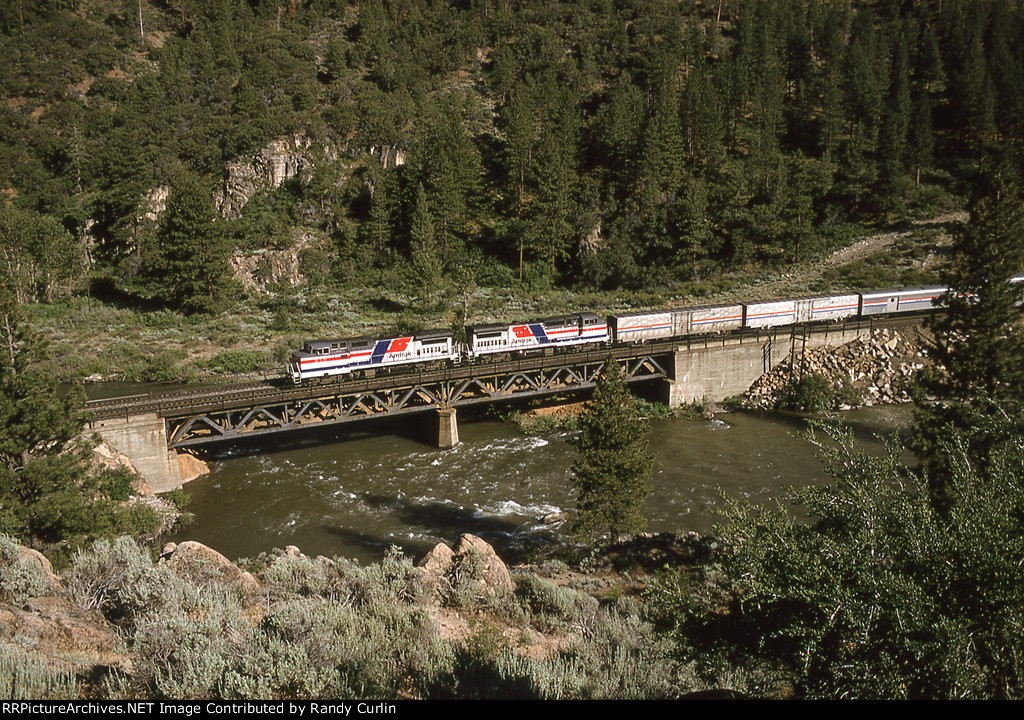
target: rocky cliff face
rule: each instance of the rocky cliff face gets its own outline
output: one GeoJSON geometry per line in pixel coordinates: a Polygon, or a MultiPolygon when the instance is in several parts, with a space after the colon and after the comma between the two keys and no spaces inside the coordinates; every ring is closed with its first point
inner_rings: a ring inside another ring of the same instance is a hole
{"type": "Polygon", "coordinates": [[[152,189],[143,200],[140,220],[156,222],[166,208],[170,193],[170,188],[166,185],[161,185],[152,189]]]}
{"type": "Polygon", "coordinates": [[[284,283],[293,287],[303,284],[306,279],[301,270],[301,255],[304,250],[318,244],[324,245],[327,241],[320,234],[308,229],[299,229],[295,231],[296,241],[292,247],[280,250],[263,249],[251,252],[235,252],[228,261],[235,276],[247,291],[264,292],[270,286],[284,283]]]}
{"type": "Polygon", "coordinates": [[[260,190],[276,188],[293,177],[307,178],[313,169],[312,153],[313,143],[309,137],[301,134],[292,137],[275,139],[251,157],[235,160],[227,164],[225,181],[214,197],[215,206],[225,218],[238,219],[250,199],[260,190]]]}

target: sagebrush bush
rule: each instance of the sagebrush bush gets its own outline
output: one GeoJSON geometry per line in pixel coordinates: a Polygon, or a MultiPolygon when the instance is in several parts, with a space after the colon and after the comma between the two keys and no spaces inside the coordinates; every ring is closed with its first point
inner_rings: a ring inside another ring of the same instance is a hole
{"type": "Polygon", "coordinates": [[[531,574],[521,574],[514,578],[516,586],[515,594],[526,612],[530,622],[540,630],[547,632],[565,628],[574,623],[584,623],[597,612],[598,603],[592,596],[581,593],[571,588],[559,586],[531,574]]]}
{"type": "Polygon", "coordinates": [[[68,593],[72,599],[86,609],[98,609],[110,620],[116,622],[127,621],[144,614],[159,609],[190,590],[181,580],[167,569],[155,567],[149,553],[130,538],[122,537],[115,540],[99,540],[90,549],[77,551],[72,559],[71,567],[62,575],[68,593]]]}
{"type": "Polygon", "coordinates": [[[327,563],[305,557],[297,557],[284,554],[274,558],[261,574],[266,589],[271,599],[286,599],[296,597],[324,597],[332,600],[337,599],[341,587],[340,576],[333,568],[333,563],[327,563]]]}
{"type": "Polygon", "coordinates": [[[352,602],[359,607],[372,607],[377,605],[398,603],[405,604],[411,603],[417,598],[418,588],[415,581],[416,571],[411,558],[403,555],[400,548],[392,546],[380,562],[364,566],[355,561],[344,558],[333,558],[332,567],[338,574],[340,580],[351,594],[352,602]]]}
{"type": "Polygon", "coordinates": [[[571,647],[570,651],[582,666],[586,680],[581,689],[582,697],[630,699],[671,697],[696,689],[697,683],[691,669],[678,667],[671,655],[672,644],[655,632],[654,628],[640,617],[638,603],[625,597],[609,608],[603,608],[595,615],[593,623],[571,647]]]}
{"type": "Polygon", "coordinates": [[[9,536],[0,533],[0,600],[20,604],[29,598],[46,594],[50,588],[50,583],[42,569],[34,563],[24,561],[21,556],[19,543],[9,536]]]}
{"type": "Polygon", "coordinates": [[[74,699],[79,696],[79,686],[74,672],[54,664],[48,659],[33,655],[20,648],[0,642],[0,696],[5,700],[51,700],[74,699]]]}

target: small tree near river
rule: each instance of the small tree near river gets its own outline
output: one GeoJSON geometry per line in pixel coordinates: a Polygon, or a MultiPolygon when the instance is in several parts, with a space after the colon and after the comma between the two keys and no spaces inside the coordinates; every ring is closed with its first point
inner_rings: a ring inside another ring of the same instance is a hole
{"type": "Polygon", "coordinates": [[[573,531],[582,539],[595,539],[603,535],[615,540],[621,535],[639,532],[647,525],[643,507],[651,491],[652,456],[648,452],[648,424],[640,418],[636,401],[628,389],[618,363],[610,358],[606,362],[592,399],[579,421],[581,433],[576,443],[579,456],[572,468],[572,479],[578,494],[578,515],[573,531]]]}

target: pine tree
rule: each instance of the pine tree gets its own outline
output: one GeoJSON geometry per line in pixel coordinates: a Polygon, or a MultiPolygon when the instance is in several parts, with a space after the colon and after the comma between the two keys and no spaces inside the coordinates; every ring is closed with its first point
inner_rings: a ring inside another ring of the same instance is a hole
{"type": "Polygon", "coordinates": [[[436,287],[441,278],[441,264],[438,257],[434,227],[425,191],[422,184],[417,185],[412,217],[410,223],[410,246],[413,263],[416,269],[421,275],[417,282],[418,286],[430,288],[436,287]]]}
{"type": "Polygon", "coordinates": [[[909,79],[909,63],[905,36],[898,34],[893,53],[889,92],[885,102],[879,146],[881,177],[881,193],[883,197],[891,196],[898,188],[898,182],[906,162],[907,139],[912,115],[912,108],[909,79]]]}
{"type": "Polygon", "coordinates": [[[186,312],[213,312],[220,308],[230,292],[231,280],[227,261],[230,248],[215,216],[210,189],[200,177],[188,171],[181,171],[172,182],[169,201],[156,234],[156,245],[147,252],[143,264],[143,272],[158,298],[186,312]]]}
{"type": "Polygon", "coordinates": [[[26,330],[22,313],[7,278],[0,276],[0,465],[12,471],[21,470],[40,454],[58,454],[73,443],[81,434],[83,423],[80,392],[77,388],[59,395],[43,362],[46,352],[41,340],[26,330]]]}
{"type": "Polygon", "coordinates": [[[582,538],[594,538],[607,534],[613,541],[622,534],[639,532],[645,526],[644,505],[651,492],[652,457],[648,453],[647,426],[639,419],[636,402],[627,387],[618,363],[611,358],[606,361],[592,399],[586,410],[580,417],[581,434],[576,443],[579,456],[572,469],[573,481],[578,493],[578,515],[574,530],[582,538]]]}
{"type": "Polygon", "coordinates": [[[936,443],[954,431],[967,437],[966,455],[983,472],[1000,440],[980,427],[980,420],[990,415],[1024,422],[1024,333],[1020,328],[1019,306],[1024,299],[1024,283],[1010,283],[1010,279],[1024,271],[1024,209],[1019,185],[1004,172],[998,172],[985,182],[972,203],[970,220],[956,239],[953,259],[947,274],[948,292],[944,300],[946,312],[935,317],[930,326],[935,337],[929,351],[934,365],[920,376],[917,445],[932,473],[933,482],[941,486],[950,469],[936,461],[936,443]]]}
{"type": "Polygon", "coordinates": [[[46,359],[46,349],[41,339],[26,329],[24,319],[6,278],[0,277],[0,453],[0,531],[62,557],[88,540],[101,536],[153,532],[158,524],[152,509],[124,506],[114,500],[131,480],[121,471],[92,469],[89,444],[82,439],[85,418],[83,392],[77,387],[60,391],[46,359]]]}
{"type": "Polygon", "coordinates": [[[367,162],[367,184],[370,195],[368,219],[360,227],[361,239],[370,250],[371,257],[377,262],[382,262],[391,250],[395,223],[397,184],[394,171],[383,167],[375,158],[367,162]]]}
{"type": "Polygon", "coordinates": [[[912,165],[915,173],[915,186],[920,187],[922,171],[931,164],[933,143],[932,118],[931,102],[927,90],[921,89],[918,96],[909,132],[909,140],[912,165]]]}
{"type": "Polygon", "coordinates": [[[574,243],[578,236],[576,199],[579,176],[578,142],[580,118],[578,109],[569,95],[563,91],[552,99],[533,160],[530,172],[536,183],[536,194],[531,206],[524,240],[528,252],[548,266],[551,280],[556,280],[560,264],[568,259],[574,243]]]}

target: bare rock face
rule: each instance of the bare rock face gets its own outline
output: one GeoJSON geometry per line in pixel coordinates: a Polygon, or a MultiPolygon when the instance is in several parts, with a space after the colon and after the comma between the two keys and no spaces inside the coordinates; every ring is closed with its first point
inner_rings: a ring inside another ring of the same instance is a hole
{"type": "Polygon", "coordinates": [[[597,254],[607,246],[607,242],[602,233],[602,226],[599,219],[592,229],[580,240],[579,245],[581,254],[588,256],[592,256],[597,254]]]}
{"type": "Polygon", "coordinates": [[[83,222],[78,234],[78,240],[85,248],[87,261],[90,267],[95,264],[95,253],[98,240],[93,230],[97,224],[96,220],[92,218],[86,218],[83,222]]]}
{"type": "Polygon", "coordinates": [[[143,200],[142,205],[142,214],[140,219],[152,222],[157,222],[166,208],[170,193],[170,187],[165,185],[160,185],[149,191],[143,200]]]}
{"type": "Polygon", "coordinates": [[[261,589],[260,584],[253,575],[240,569],[220,553],[200,543],[192,541],[186,541],[178,544],[167,556],[162,556],[158,563],[165,564],[178,576],[197,585],[209,580],[239,591],[244,595],[251,597],[257,595],[261,589]]]}
{"type": "Polygon", "coordinates": [[[141,496],[151,496],[155,494],[152,488],[141,476],[129,458],[107,443],[102,441],[93,448],[93,462],[98,468],[117,469],[125,469],[133,475],[132,488],[135,494],[141,496]]]}
{"type": "Polygon", "coordinates": [[[210,473],[210,469],[207,463],[191,454],[184,452],[178,452],[177,457],[182,483],[187,483],[198,478],[210,473]]]}
{"type": "Polygon", "coordinates": [[[288,179],[305,174],[313,168],[309,153],[312,140],[305,135],[299,134],[292,137],[275,139],[251,157],[227,163],[227,176],[223,186],[214,197],[215,206],[227,219],[238,219],[250,199],[260,190],[277,188],[288,179]]]}
{"type": "Polygon", "coordinates": [[[381,164],[385,169],[399,167],[404,165],[406,160],[405,152],[396,146],[386,145],[375,146],[369,148],[370,153],[377,156],[381,164]]]}
{"type": "Polygon", "coordinates": [[[507,567],[489,544],[477,536],[470,534],[462,534],[454,553],[459,566],[464,570],[471,564],[479,564],[481,571],[481,582],[491,592],[514,591],[514,584],[507,567]]]}
{"type": "Polygon", "coordinates": [[[309,231],[297,232],[296,242],[292,247],[280,250],[264,249],[252,252],[236,252],[229,259],[229,264],[235,276],[247,291],[264,291],[267,286],[284,283],[293,287],[303,284],[306,279],[301,271],[300,264],[301,253],[306,248],[323,240],[314,233],[309,231]]]}
{"type": "Polygon", "coordinates": [[[451,589],[450,577],[454,566],[455,555],[451,548],[443,543],[438,543],[420,562],[417,566],[421,569],[420,579],[426,594],[436,600],[441,600],[451,589]]]}
{"type": "Polygon", "coordinates": [[[93,448],[94,461],[99,467],[111,469],[125,469],[134,474],[137,474],[137,470],[131,462],[129,458],[117,450],[106,442],[101,442],[93,448]]]}

